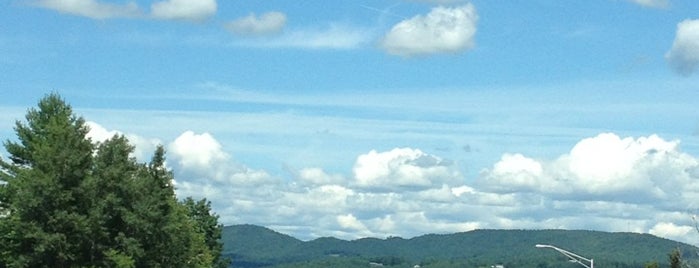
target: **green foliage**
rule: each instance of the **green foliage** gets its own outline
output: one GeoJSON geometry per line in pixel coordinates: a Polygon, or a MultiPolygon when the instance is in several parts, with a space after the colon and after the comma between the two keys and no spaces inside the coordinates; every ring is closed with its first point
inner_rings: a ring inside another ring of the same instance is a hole
{"type": "Polygon", "coordinates": [[[135,261],[127,254],[125,254],[113,249],[111,249],[105,252],[106,266],[110,267],[119,268],[135,268],[135,261]]]}
{"type": "Polygon", "coordinates": [[[680,250],[676,248],[677,249],[673,249],[673,250],[669,255],[670,264],[670,268],[681,268],[682,259],[681,258],[681,254],[680,250]]]}
{"type": "Polygon", "coordinates": [[[131,155],[134,149],[125,137],[118,135],[96,145],[86,136],[89,130],[83,119],[74,115],[71,108],[55,93],[41,99],[37,109],[29,109],[25,123],[17,121],[15,129],[18,140],[4,142],[10,161],[0,160],[0,267],[215,267],[225,267],[225,261],[219,258],[221,247],[219,240],[221,231],[217,216],[211,214],[209,202],[189,199],[181,203],[175,198],[172,173],[165,168],[165,149],[161,146],[157,148],[150,163],[146,164],[137,163],[131,155]]]}
{"type": "Polygon", "coordinates": [[[15,254],[3,253],[3,257],[10,255],[11,260],[4,260],[11,266],[52,267],[62,267],[89,261],[89,256],[84,253],[89,252],[89,222],[86,208],[90,201],[88,190],[82,184],[91,173],[93,145],[86,137],[88,130],[83,119],[73,116],[71,107],[67,105],[56,95],[50,95],[39,102],[39,109],[30,109],[26,117],[27,123],[16,122],[15,130],[20,142],[5,141],[5,147],[10,156],[11,163],[3,162],[2,167],[7,175],[2,198],[9,214],[4,220],[3,231],[8,232],[3,238],[3,251],[15,254]]]}
{"type": "Polygon", "coordinates": [[[214,267],[220,268],[224,268],[229,266],[231,262],[229,258],[221,256],[223,249],[223,244],[221,240],[223,226],[218,223],[218,215],[213,214],[211,211],[211,202],[204,199],[196,201],[189,196],[182,201],[183,206],[187,209],[188,217],[193,220],[199,233],[204,234],[205,243],[213,257],[213,261],[214,267]]]}
{"type": "Polygon", "coordinates": [[[660,268],[660,265],[655,261],[647,263],[646,262],[645,268],[660,268]]]}

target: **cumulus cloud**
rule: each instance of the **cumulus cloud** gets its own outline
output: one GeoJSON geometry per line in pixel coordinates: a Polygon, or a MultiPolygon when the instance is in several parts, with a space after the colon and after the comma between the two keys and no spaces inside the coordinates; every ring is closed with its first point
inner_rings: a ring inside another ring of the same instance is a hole
{"type": "Polygon", "coordinates": [[[183,175],[185,180],[195,179],[208,180],[229,185],[250,185],[250,186],[262,184],[272,181],[274,179],[265,171],[252,169],[244,165],[234,162],[229,154],[223,151],[222,145],[209,133],[196,134],[192,131],[185,131],[172,142],[168,147],[169,154],[175,161],[176,167],[176,171],[183,175]]]}
{"type": "Polygon", "coordinates": [[[397,148],[387,152],[378,152],[373,150],[366,154],[360,155],[357,159],[353,169],[354,174],[357,185],[362,187],[392,189],[399,188],[426,188],[435,184],[439,185],[452,180],[458,176],[458,173],[450,167],[450,163],[438,157],[427,154],[417,149],[405,148],[397,148]]]}
{"type": "Polygon", "coordinates": [[[151,4],[151,12],[153,17],[158,19],[173,20],[198,21],[203,21],[216,13],[217,7],[216,0],[166,0],[151,4]]]}
{"type": "Polygon", "coordinates": [[[470,49],[474,46],[474,38],[477,28],[478,16],[475,7],[469,3],[459,7],[450,8],[441,6],[433,8],[427,15],[419,15],[409,19],[404,20],[395,25],[383,38],[380,45],[386,51],[391,54],[405,56],[421,55],[439,53],[454,53],[470,49]]]}
{"type": "Polygon", "coordinates": [[[671,48],[665,55],[665,58],[674,70],[683,75],[687,76],[693,73],[699,65],[699,19],[691,20],[688,19],[681,22],[677,25],[676,35],[671,48]]]}
{"type": "Polygon", "coordinates": [[[222,151],[221,145],[210,133],[196,134],[191,131],[186,131],[176,138],[170,146],[170,153],[179,159],[179,163],[183,168],[203,169],[207,169],[217,164],[222,164],[230,157],[222,151]]]}
{"type": "Polygon", "coordinates": [[[287,18],[284,13],[274,11],[262,14],[259,16],[252,14],[245,17],[234,20],[225,24],[224,27],[232,33],[240,35],[254,35],[252,36],[265,35],[279,33],[283,29],[286,24],[287,18]]]}
{"type": "Polygon", "coordinates": [[[304,239],[332,236],[348,239],[371,236],[380,237],[395,235],[407,237],[428,233],[452,233],[480,228],[593,229],[607,231],[629,231],[649,233],[688,242],[690,219],[684,212],[692,204],[686,201],[696,199],[698,160],[681,152],[678,141],[667,141],[655,135],[637,138],[623,138],[611,133],[604,133],[597,136],[583,139],[573,146],[569,152],[551,160],[534,159],[521,154],[505,154],[491,169],[485,170],[479,182],[469,186],[454,169],[453,163],[413,148],[399,148],[387,151],[370,151],[356,158],[351,176],[331,175],[319,168],[302,168],[287,184],[268,181],[264,183],[192,180],[178,185],[182,192],[208,194],[226,210],[220,212],[225,223],[252,223],[266,225],[304,239]]]}
{"type": "Polygon", "coordinates": [[[665,8],[669,6],[669,0],[628,0],[630,1],[637,4],[645,7],[656,8],[665,8]]]}
{"type": "Polygon", "coordinates": [[[58,12],[95,19],[129,18],[141,16],[141,11],[135,2],[120,4],[105,3],[97,0],[40,0],[35,2],[37,6],[58,11],[58,12]]]}
{"type": "Polygon", "coordinates": [[[501,160],[494,165],[488,176],[493,176],[488,179],[498,180],[494,185],[498,187],[506,187],[503,189],[497,189],[501,191],[508,192],[507,188],[516,185],[516,188],[511,188],[510,191],[520,191],[524,189],[536,189],[539,183],[538,180],[542,175],[543,171],[542,164],[535,160],[524,156],[520,154],[506,154],[502,156],[501,160]]]}
{"type": "Polygon", "coordinates": [[[340,225],[342,228],[351,229],[355,231],[366,232],[368,231],[366,226],[361,222],[353,215],[351,214],[347,214],[345,215],[341,215],[337,216],[337,220],[340,225]]]}
{"type": "Polygon", "coordinates": [[[638,202],[638,196],[645,196],[645,200],[663,200],[670,196],[678,196],[678,185],[687,185],[695,182],[696,178],[690,171],[697,167],[697,160],[691,156],[679,151],[679,141],[667,141],[655,135],[635,139],[631,137],[623,138],[611,133],[604,133],[595,137],[582,140],[573,147],[569,153],[551,161],[538,161],[519,155],[506,155],[489,170],[484,171],[481,179],[487,189],[498,192],[515,192],[519,191],[538,192],[546,195],[573,199],[580,198],[600,198],[614,199],[635,198],[638,202]]]}
{"type": "Polygon", "coordinates": [[[111,138],[116,135],[121,135],[122,133],[118,131],[112,130],[108,130],[102,126],[95,122],[89,121],[87,121],[86,124],[89,128],[91,130],[87,133],[87,137],[91,139],[94,142],[103,142],[111,138]]]}

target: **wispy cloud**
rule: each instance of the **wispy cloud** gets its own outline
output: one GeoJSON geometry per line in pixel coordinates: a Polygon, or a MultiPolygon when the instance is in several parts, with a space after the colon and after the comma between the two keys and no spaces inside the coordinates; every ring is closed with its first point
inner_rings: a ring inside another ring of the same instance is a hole
{"type": "Polygon", "coordinates": [[[181,20],[197,22],[205,20],[215,14],[217,9],[217,5],[216,0],[166,0],[153,3],[151,6],[150,14],[146,14],[138,5],[135,1],[122,4],[107,3],[99,0],[71,0],[67,1],[57,0],[38,0],[32,3],[36,6],[57,11],[62,13],[94,19],[138,18],[150,18],[166,20],[181,20]]]}
{"type": "Polygon", "coordinates": [[[216,14],[217,6],[216,0],[166,0],[158,2],[152,4],[151,7],[152,16],[158,19],[175,20],[198,21],[202,21],[216,14]]]}
{"type": "Polygon", "coordinates": [[[666,8],[670,5],[670,1],[668,0],[627,0],[629,1],[645,7],[654,8],[666,8]]]}
{"type": "Polygon", "coordinates": [[[326,27],[316,28],[290,29],[277,36],[247,39],[243,39],[235,42],[234,45],[241,46],[268,48],[286,48],[309,49],[336,49],[343,50],[360,48],[370,43],[375,37],[374,30],[340,24],[332,24],[326,27]]]}
{"type": "Polygon", "coordinates": [[[466,2],[469,0],[410,0],[408,1],[415,2],[421,2],[433,4],[449,4],[466,2]]]}
{"type": "Polygon", "coordinates": [[[273,34],[281,32],[285,26],[287,19],[286,14],[281,12],[273,11],[271,12],[264,13],[258,16],[254,13],[244,17],[228,22],[224,26],[227,30],[234,34],[241,35],[250,35],[255,36],[273,34]]]}
{"type": "Polygon", "coordinates": [[[73,15],[86,17],[94,19],[132,18],[143,16],[143,13],[136,3],[132,2],[120,5],[118,4],[106,3],[95,0],[72,0],[68,1],[58,0],[39,0],[34,3],[37,6],[48,9],[55,10],[62,13],[73,15]]]}

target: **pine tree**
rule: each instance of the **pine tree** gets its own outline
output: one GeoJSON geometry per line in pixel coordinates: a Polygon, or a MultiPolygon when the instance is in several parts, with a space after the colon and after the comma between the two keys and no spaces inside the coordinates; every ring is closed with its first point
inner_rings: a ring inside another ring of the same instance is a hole
{"type": "Polygon", "coordinates": [[[678,247],[677,249],[673,250],[669,255],[670,264],[670,268],[681,268],[681,261],[682,263],[681,257],[681,253],[678,247]]]}
{"type": "Polygon", "coordinates": [[[119,262],[135,262],[134,258],[142,257],[143,253],[140,243],[133,233],[134,227],[127,222],[129,218],[134,219],[132,204],[136,190],[134,184],[138,167],[135,159],[130,156],[134,148],[123,135],[117,135],[97,146],[93,175],[87,184],[94,201],[90,210],[90,218],[92,234],[91,260],[94,265],[101,266],[109,266],[116,263],[116,259],[121,258],[119,262]]]}
{"type": "Polygon", "coordinates": [[[214,262],[219,261],[220,245],[215,242],[221,236],[217,216],[211,214],[209,202],[196,203],[192,210],[186,205],[177,201],[174,190],[172,172],[166,168],[165,148],[158,146],[150,163],[140,164],[131,156],[134,148],[124,136],[118,135],[96,145],[86,136],[89,130],[83,119],[74,115],[71,108],[57,94],[51,94],[39,101],[38,109],[29,109],[25,123],[17,121],[15,129],[18,140],[4,142],[10,161],[0,160],[0,268],[7,267],[213,267],[214,262]]]}
{"type": "Polygon", "coordinates": [[[172,172],[165,167],[165,149],[160,145],[156,150],[149,165],[141,167],[140,176],[136,182],[139,193],[135,201],[134,211],[139,217],[140,238],[143,242],[144,258],[137,262],[138,267],[210,267],[213,259],[210,252],[206,246],[204,234],[198,231],[196,222],[188,216],[187,208],[178,203],[175,197],[172,172]]]}
{"type": "Polygon", "coordinates": [[[211,202],[204,199],[196,201],[190,197],[188,197],[181,202],[188,210],[189,217],[196,222],[198,231],[204,234],[206,244],[214,258],[213,262],[215,267],[224,268],[229,266],[230,260],[221,256],[223,245],[221,241],[222,231],[223,226],[218,223],[218,215],[213,214],[211,210],[211,202]]]}
{"type": "Polygon", "coordinates": [[[16,122],[15,130],[19,142],[9,141],[5,142],[5,147],[10,156],[11,163],[2,162],[5,183],[2,200],[8,214],[0,225],[4,234],[0,239],[3,246],[2,261],[10,266],[51,267],[67,267],[84,262],[90,245],[85,242],[89,237],[86,209],[89,204],[82,184],[91,172],[93,145],[86,137],[88,128],[82,118],[74,116],[71,108],[57,94],[51,94],[42,99],[38,105],[38,109],[29,109],[26,118],[26,123],[16,122]]]}

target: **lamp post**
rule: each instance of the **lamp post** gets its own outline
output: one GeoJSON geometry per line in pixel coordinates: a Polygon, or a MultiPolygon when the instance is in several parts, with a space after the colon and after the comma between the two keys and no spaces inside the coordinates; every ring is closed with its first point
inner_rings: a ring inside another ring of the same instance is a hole
{"type": "Polygon", "coordinates": [[[538,247],[536,248],[549,248],[555,250],[569,258],[569,261],[572,262],[577,263],[585,267],[590,268],[594,268],[594,263],[593,259],[588,259],[579,255],[556,247],[551,245],[546,245],[538,244],[534,246],[538,247]],[[586,262],[590,264],[589,265],[585,263],[582,262],[586,262]]]}

